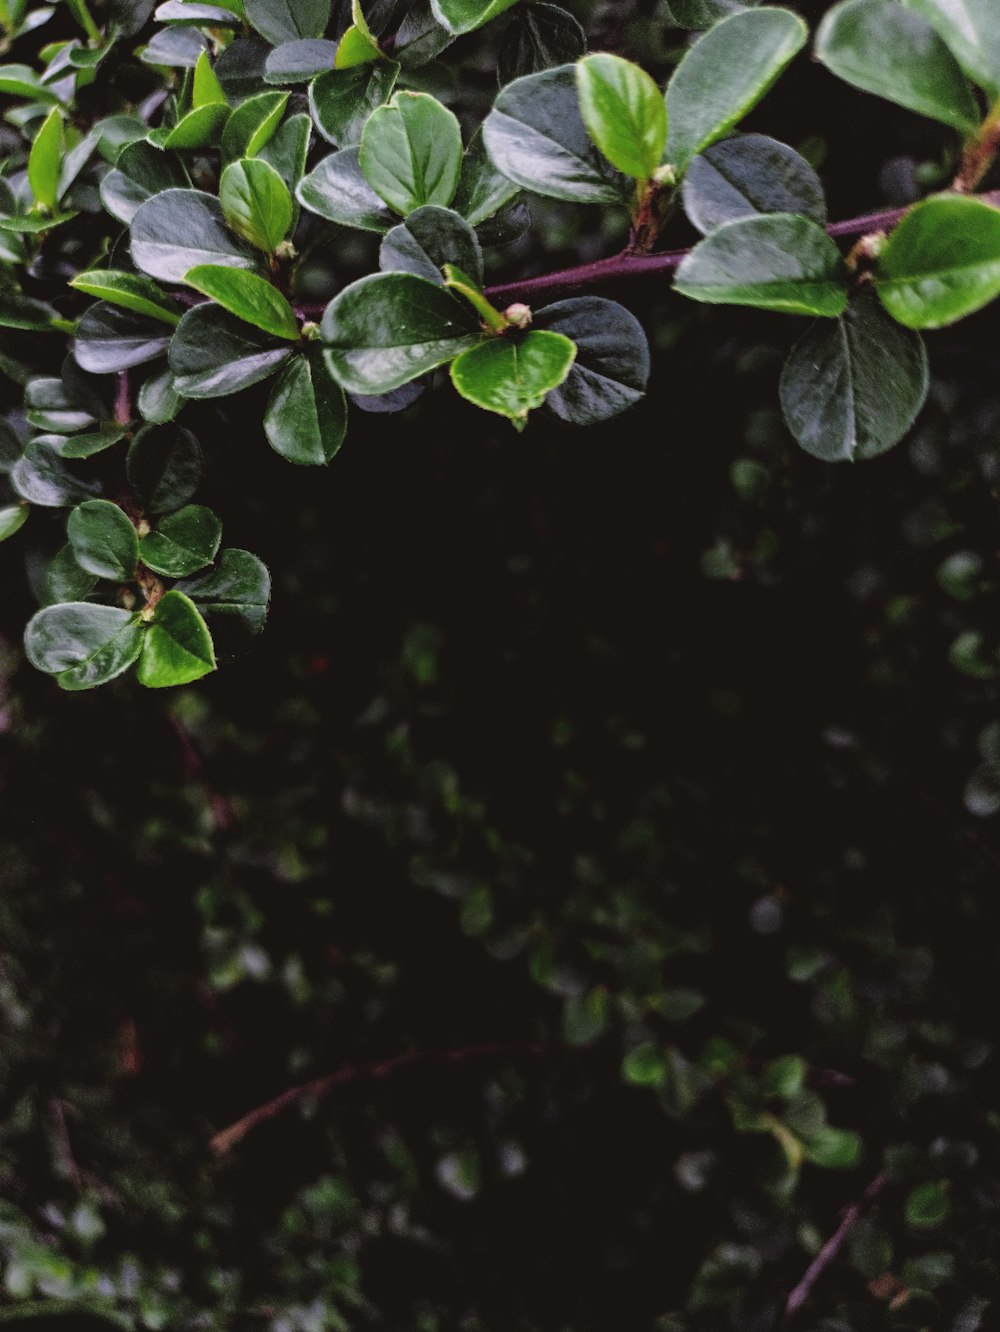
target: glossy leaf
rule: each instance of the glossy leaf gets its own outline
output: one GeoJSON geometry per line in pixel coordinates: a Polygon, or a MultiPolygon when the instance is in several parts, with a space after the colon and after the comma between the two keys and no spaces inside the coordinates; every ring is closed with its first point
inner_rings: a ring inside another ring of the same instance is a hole
{"type": "Polygon", "coordinates": [[[208,105],[218,103],[226,105],[226,96],[215,73],[207,51],[201,54],[195,67],[192,84],[192,105],[195,109],[208,105]]]}
{"type": "Polygon", "coordinates": [[[72,287],[87,294],[103,299],[107,302],[171,325],[179,323],[181,312],[175,301],[163,292],[150,280],[139,275],[124,271],[93,269],[79,274],[69,283],[72,287]]]}
{"type": "Polygon", "coordinates": [[[942,194],[924,201],[911,210],[892,232],[878,261],[875,286],[881,301],[893,318],[910,328],[937,328],[955,322],[1000,296],[1000,210],[972,197],[942,194]]]}
{"type": "Polygon", "coordinates": [[[189,430],[178,426],[155,427],[147,426],[137,432],[127,453],[126,472],[129,485],[149,513],[162,513],[179,509],[195,494],[202,475],[203,455],[199,441],[189,430]]]}
{"type": "Polygon", "coordinates": [[[62,689],[74,691],[92,688],[105,683],[121,674],[135,662],[143,648],[144,629],[139,615],[119,608],[85,602],[72,602],[44,608],[31,617],[25,632],[25,650],[31,664],[45,673],[54,675],[62,689]]]}
{"type": "Polygon", "coordinates": [[[579,425],[589,425],[615,416],[635,405],[643,396],[649,376],[650,358],[646,337],[639,320],[621,305],[601,297],[587,296],[565,299],[535,312],[532,327],[565,335],[575,343],[577,349],[574,361],[564,382],[549,393],[544,408],[566,421],[579,425]]]}
{"type": "Polygon", "coordinates": [[[460,176],[463,149],[460,126],[454,114],[432,97],[424,93],[402,92],[395,94],[387,105],[378,107],[368,119],[361,136],[359,155],[361,170],[374,191],[392,208],[403,216],[426,204],[448,205],[454,196],[460,176]]]}
{"type": "Polygon", "coordinates": [[[268,335],[235,318],[215,304],[205,303],[190,310],[182,319],[169,349],[169,365],[175,377],[175,387],[182,396],[192,398],[207,398],[231,395],[265,379],[279,368],[291,353],[289,343],[276,344],[268,335]]]}
{"type": "Polygon", "coordinates": [[[459,186],[452,204],[453,209],[460,214],[475,228],[493,216],[519,195],[519,186],[497,170],[485,147],[481,133],[476,133],[464,154],[459,186]]]}
{"type": "Polygon", "coordinates": [[[76,561],[71,545],[67,544],[54,555],[46,570],[45,579],[45,604],[52,605],[64,602],[85,600],[97,585],[98,578],[82,569],[76,561]]]}
{"type": "Polygon", "coordinates": [[[166,423],[175,417],[183,404],[183,400],[176,391],[173,374],[167,366],[148,376],[140,387],[137,397],[137,404],[140,415],[144,421],[157,424],[166,423]]]}
{"type": "Polygon", "coordinates": [[[712,146],[691,161],[684,181],[683,200],[688,219],[703,233],[709,233],[721,225],[745,216],[766,213],[797,213],[823,225],[826,221],[826,206],[822,184],[810,164],[790,147],[763,135],[748,134],[730,138],[712,146]]]}
{"type": "Polygon", "coordinates": [[[148,275],[166,282],[181,283],[189,269],[202,264],[221,264],[248,269],[256,267],[255,258],[226,227],[222,207],[214,197],[200,191],[185,189],[169,189],[150,199],[138,209],[131,223],[131,252],[136,265],[148,275]]]}
{"type": "Polygon", "coordinates": [[[75,359],[82,369],[93,374],[105,374],[127,369],[165,354],[171,339],[171,325],[158,317],[152,318],[101,300],[86,311],[77,325],[74,352],[75,359]]]}
{"type": "Polygon", "coordinates": [[[666,101],[668,116],[667,159],[682,172],[692,157],[726,134],[759,102],[805,43],[809,31],[799,17],[784,9],[765,7],[737,13],[708,30],[686,54],[667,85],[666,101]]]}
{"type": "Polygon", "coordinates": [[[290,95],[286,92],[263,92],[249,98],[241,103],[230,115],[222,136],[221,147],[223,164],[228,164],[240,158],[253,157],[269,142],[278,129],[290,95]]]}
{"type": "Polygon", "coordinates": [[[0,543],[16,534],[27,520],[30,511],[27,505],[22,504],[0,505],[0,543]]]}
{"type": "Polygon", "coordinates": [[[200,56],[207,48],[207,38],[195,27],[183,26],[163,28],[156,33],[139,55],[144,64],[169,68],[194,68],[200,56]]]}
{"type": "Polygon", "coordinates": [[[74,434],[66,439],[60,450],[62,458],[69,460],[85,459],[105,451],[124,437],[126,430],[124,426],[111,423],[96,431],[74,434]]]}
{"type": "Polygon", "coordinates": [[[517,6],[501,45],[498,58],[498,72],[501,84],[507,84],[515,79],[577,60],[586,52],[586,35],[576,18],[566,10],[557,5],[530,0],[517,6]]]}
{"type": "Polygon", "coordinates": [[[341,70],[332,70],[318,77],[309,88],[309,103],[312,117],[321,134],[330,142],[341,148],[360,144],[362,129],[372,112],[387,101],[391,95],[399,73],[399,65],[390,61],[378,62],[341,70]]]}
{"type": "Polygon", "coordinates": [[[358,148],[346,148],[325,157],[300,182],[296,192],[297,198],[308,211],[344,226],[383,233],[399,221],[368,183],[361,171],[358,148]]]}
{"type": "Polygon", "coordinates": [[[101,202],[106,210],[114,217],[127,225],[131,223],[140,206],[155,195],[171,189],[182,189],[190,184],[181,163],[172,155],[145,141],[141,141],[127,145],[118,158],[115,168],[103,177],[100,187],[101,202]]]}
{"type": "Polygon", "coordinates": [[[379,258],[381,270],[409,272],[443,285],[442,267],[447,263],[455,265],[471,276],[475,284],[481,285],[483,278],[482,253],[473,228],[456,213],[448,209],[428,205],[411,213],[405,222],[389,231],[382,241],[379,258]]]}
{"type": "Polygon", "coordinates": [[[214,648],[208,628],[193,602],[181,592],[174,589],[165,594],[156,604],[154,615],[145,632],[137,673],[140,683],[151,688],[170,687],[190,683],[201,678],[216,668],[214,648]]]}
{"type": "Polygon", "coordinates": [[[431,0],[432,11],[437,22],[454,35],[460,35],[473,30],[488,22],[515,4],[518,0],[431,0]]]}
{"type": "Polygon", "coordinates": [[[264,430],[271,447],[290,462],[306,465],[324,465],[337,453],[344,439],[347,423],[347,407],[343,391],[327,370],[323,356],[318,348],[311,348],[307,354],[296,356],[289,361],[274,383],[264,416],[264,430]]]}
{"type": "Polygon", "coordinates": [[[54,323],[59,317],[57,311],[45,302],[25,296],[20,293],[4,289],[0,306],[0,327],[39,332],[54,331],[54,323]]]}
{"type": "Polygon", "coordinates": [[[837,245],[815,222],[786,213],[743,218],[718,228],[696,246],[676,270],[675,290],[693,299],[711,303],[746,305],[782,312],[833,317],[843,313],[847,304],[846,271],[837,245]]]}
{"type": "Polygon", "coordinates": [[[268,83],[279,84],[306,82],[327,71],[332,71],[337,47],[336,43],[327,40],[307,38],[285,43],[275,48],[268,57],[264,76],[268,83]]]}
{"type": "Polygon", "coordinates": [[[187,284],[212,299],[239,319],[275,336],[297,342],[299,335],[299,327],[293,311],[287,300],[271,283],[255,274],[236,269],[207,265],[192,269],[186,276],[187,284]]]}
{"type": "Polygon", "coordinates": [[[305,38],[317,38],[322,37],[330,18],[331,0],[243,0],[247,20],[264,38],[276,46],[280,44],[305,38]]]}
{"type": "Polygon", "coordinates": [[[156,7],[154,16],[158,22],[180,22],[191,24],[219,26],[233,23],[234,17],[233,13],[223,7],[211,4],[199,3],[195,0],[167,0],[156,7]]]}
{"type": "Polygon", "coordinates": [[[62,378],[42,377],[31,380],[25,389],[25,405],[28,422],[40,430],[63,434],[69,434],[96,426],[108,413],[107,407],[82,374],[72,377],[65,370],[62,378]]]}
{"type": "Polygon", "coordinates": [[[139,557],[146,566],[159,574],[173,578],[189,575],[209,565],[214,559],[221,541],[222,525],[217,516],[206,506],[188,505],[163,518],[154,531],[143,537],[139,545],[139,557]]]}
{"type": "Polygon", "coordinates": [[[164,148],[175,151],[196,149],[218,146],[225,125],[229,117],[229,107],[223,103],[211,103],[193,110],[184,116],[165,134],[154,133],[152,140],[164,148]]]}
{"type": "Polygon", "coordinates": [[[971,90],[955,58],[927,20],[892,0],[845,0],[826,13],[816,35],[816,56],[836,75],[852,85],[970,134],[980,118],[971,90]]]}
{"type": "Polygon", "coordinates": [[[992,0],[904,0],[909,8],[923,15],[932,25],[957,59],[960,66],[971,79],[994,96],[1000,93],[1000,27],[997,22],[997,10],[992,0]]]}
{"type": "Polygon", "coordinates": [[[608,53],[598,53],[581,59],[576,66],[578,96],[583,121],[591,138],[607,159],[622,172],[640,181],[649,179],[660,164],[667,137],[667,116],[664,98],[650,76],[634,63],[608,53]]]}
{"type": "Polygon", "coordinates": [[[60,171],[64,149],[64,135],[62,113],[58,108],[53,108],[42,123],[34,138],[28,161],[28,178],[35,200],[46,209],[54,210],[58,202],[60,171]]]}
{"type": "Polygon", "coordinates": [[[579,203],[621,203],[624,197],[622,183],[590,139],[579,110],[575,66],[567,65],[516,80],[501,91],[482,129],[485,146],[496,167],[514,183],[539,194],[579,203]]]}
{"type": "Polygon", "coordinates": [[[386,273],[366,276],[344,289],[327,307],[321,325],[323,339],[329,348],[327,363],[339,382],[349,391],[372,395],[386,393],[450,360],[480,339],[479,324],[471,309],[434,283],[407,273],[386,273]]]}
{"type": "Polygon", "coordinates": [[[239,549],[228,549],[221,552],[216,566],[196,576],[178,582],[174,590],[188,596],[202,614],[209,616],[214,624],[216,617],[238,620],[250,632],[259,632],[265,622],[271,589],[271,579],[266,567],[253,553],[239,549]]]}
{"type": "Polygon", "coordinates": [[[257,248],[268,254],[272,253],[284,238],[291,226],[293,211],[292,200],[287,186],[276,169],[260,158],[246,158],[233,163],[223,171],[219,196],[223,211],[230,227],[257,248]]]}
{"type": "Polygon", "coordinates": [[[524,429],[529,411],[542,405],[548,393],[562,383],[568,374],[576,352],[574,343],[562,334],[534,329],[521,336],[491,338],[464,352],[451,364],[450,373],[452,381],[459,394],[481,408],[506,416],[518,430],[524,429]]]}
{"type": "Polygon", "coordinates": [[[829,462],[870,458],[886,451],[900,440],[912,424],[927,397],[929,379],[926,352],[920,335],[900,327],[889,318],[870,294],[852,302],[841,319],[816,322],[792,350],[783,369],[780,386],[781,406],[788,426],[805,452],[829,462]]]}
{"type": "Polygon", "coordinates": [[[74,557],[81,568],[98,577],[120,582],[129,581],[133,576],[137,562],[139,546],[135,528],[121,508],[110,502],[100,499],[87,501],[75,508],[70,515],[67,524],[67,535],[74,557]]]}
{"type": "Polygon", "coordinates": [[[10,479],[16,493],[31,503],[43,507],[63,507],[78,503],[93,496],[99,489],[97,484],[80,481],[67,467],[61,456],[62,438],[55,436],[39,436],[28,443],[23,454],[11,470],[10,479]]]}

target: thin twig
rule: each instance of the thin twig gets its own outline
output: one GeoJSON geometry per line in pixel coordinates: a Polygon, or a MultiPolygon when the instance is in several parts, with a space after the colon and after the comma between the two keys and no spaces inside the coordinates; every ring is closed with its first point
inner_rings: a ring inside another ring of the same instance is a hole
{"type": "Polygon", "coordinates": [[[346,1066],[333,1073],[288,1089],[273,1099],[250,1111],[239,1120],[214,1135],[209,1142],[209,1149],[217,1156],[225,1155],[253,1129],[275,1117],[287,1108],[306,1098],[320,1099],[338,1087],[363,1078],[382,1079],[408,1065],[436,1059],[457,1063],[472,1058],[518,1053],[542,1054],[542,1046],[492,1044],[435,1052],[413,1051],[371,1064],[360,1066],[346,1066]]]}
{"type": "Polygon", "coordinates": [[[132,419],[132,407],[129,376],[128,369],[119,372],[117,390],[114,408],[114,419],[116,424],[125,427],[129,425],[132,419]]]}
{"type": "Polygon", "coordinates": [[[845,1210],[838,1228],[822,1247],[817,1255],[788,1297],[784,1317],[785,1321],[795,1315],[808,1299],[815,1283],[829,1265],[833,1262],[851,1231],[862,1215],[864,1211],[887,1185],[888,1177],[881,1172],[868,1186],[860,1198],[845,1210]]]}

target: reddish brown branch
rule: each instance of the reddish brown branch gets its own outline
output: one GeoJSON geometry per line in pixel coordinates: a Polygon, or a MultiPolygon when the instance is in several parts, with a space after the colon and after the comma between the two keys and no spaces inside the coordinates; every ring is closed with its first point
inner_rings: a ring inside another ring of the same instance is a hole
{"type": "Polygon", "coordinates": [[[253,1129],[275,1117],[289,1107],[307,1098],[321,1099],[338,1087],[363,1078],[383,1079],[405,1066],[435,1059],[450,1062],[461,1062],[471,1058],[520,1053],[540,1055],[543,1047],[493,1043],[487,1045],[436,1052],[413,1051],[368,1065],[344,1067],[333,1073],[288,1089],[273,1099],[252,1110],[230,1126],[215,1134],[209,1141],[209,1149],[217,1156],[225,1155],[253,1129]]]}
{"type": "Polygon", "coordinates": [[[852,1204],[844,1211],[838,1228],[822,1247],[817,1255],[788,1297],[784,1316],[786,1320],[796,1314],[810,1296],[813,1286],[828,1266],[834,1261],[845,1241],[865,1210],[887,1185],[887,1176],[880,1173],[868,1186],[859,1200],[852,1204]]]}

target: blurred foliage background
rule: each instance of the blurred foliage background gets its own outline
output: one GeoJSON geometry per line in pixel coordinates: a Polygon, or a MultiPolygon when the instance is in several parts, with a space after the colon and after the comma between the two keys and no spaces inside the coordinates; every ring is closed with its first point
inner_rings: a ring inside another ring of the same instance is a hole
{"type": "MultiPolygon", "coordinates": [[[[252,651],[194,689],[158,696],[125,682],[71,696],[23,665],[15,634],[34,605],[11,546],[5,548],[0,666],[0,1319],[27,1326],[516,1332],[988,1329],[997,1315],[1000,1164],[995,998],[1000,803],[997,311],[932,337],[933,401],[908,441],[877,462],[828,468],[799,452],[778,417],[776,379],[796,321],[690,306],[649,281],[606,291],[639,313],[655,347],[652,389],[639,411],[585,432],[536,418],[522,437],[445,394],[428,393],[402,416],[369,416],[328,470],[304,476],[268,451],[254,391],[223,405],[227,428],[205,436],[230,543],[260,551],[277,584],[268,629],[252,651]],[[785,1301],[853,1203],[862,1213],[790,1318],[785,1301]],[[273,1096],[333,1073],[336,1079],[226,1140],[212,1137],[273,1096]]],[[[802,58],[749,123],[822,162],[833,218],[905,200],[945,171],[945,132],[851,91],[802,58]]],[[[492,251],[493,272],[508,278],[611,252],[621,240],[598,212],[531,202],[531,234],[492,251]]],[[[663,75],[685,44],[665,5],[573,5],[596,46],[611,45],[663,75]]],[[[490,29],[463,40],[431,76],[471,125],[489,106],[496,80],[490,29]]],[[[346,236],[331,264],[349,275],[355,239],[346,236]]]]}

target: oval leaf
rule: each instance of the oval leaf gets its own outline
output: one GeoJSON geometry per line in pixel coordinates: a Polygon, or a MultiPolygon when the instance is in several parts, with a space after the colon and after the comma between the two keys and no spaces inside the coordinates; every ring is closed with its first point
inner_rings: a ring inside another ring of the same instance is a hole
{"type": "Polygon", "coordinates": [[[296,342],[299,336],[299,327],[294,313],[286,298],[268,281],[254,274],[235,269],[210,265],[195,267],[185,276],[187,284],[212,299],[238,318],[276,336],[296,342]]]}
{"type": "Polygon", "coordinates": [[[67,536],[75,558],[81,568],[94,575],[118,582],[130,581],[135,572],[139,546],[135,528],[120,507],[105,500],[91,500],[80,505],[70,514],[67,526],[67,536]]]}
{"type": "Polygon", "coordinates": [[[293,207],[288,187],[276,169],[261,158],[246,158],[233,163],[224,170],[221,181],[219,198],[226,220],[231,228],[260,250],[270,255],[285,237],[292,225],[293,207]]]}
{"type": "Polygon", "coordinates": [[[369,118],[362,133],[359,151],[359,164],[366,179],[376,193],[397,212],[405,216],[420,206],[431,204],[448,206],[458,186],[463,153],[461,132],[457,118],[437,100],[425,93],[402,92],[395,94],[387,105],[378,107],[369,118]]]}
{"type": "Polygon", "coordinates": [[[150,318],[106,301],[99,301],[86,311],[77,326],[73,353],[77,363],[82,369],[93,374],[103,374],[121,371],[164,355],[170,343],[172,327],[158,318],[150,318]]]}
{"type": "Polygon", "coordinates": [[[532,327],[564,334],[577,345],[576,357],[564,382],[550,392],[545,401],[545,408],[564,420],[579,425],[587,425],[614,417],[637,403],[643,396],[649,376],[650,358],[647,340],[641,324],[628,310],[615,302],[596,296],[568,298],[535,312],[532,327]]]}
{"type": "Polygon", "coordinates": [[[267,40],[276,46],[303,38],[317,38],[322,37],[330,18],[331,0],[243,0],[247,21],[267,40]]]}
{"type": "Polygon", "coordinates": [[[996,7],[992,0],[905,0],[908,7],[922,14],[933,26],[971,79],[994,96],[1000,91],[1000,29],[996,7]]]}
{"type": "Polygon", "coordinates": [[[472,31],[494,18],[517,2],[517,0],[431,0],[432,11],[437,22],[452,34],[457,35],[472,31]]]}
{"type": "Polygon", "coordinates": [[[347,408],[343,391],[326,369],[323,356],[312,350],[308,354],[295,357],[286,366],[274,384],[264,416],[264,431],[272,448],[290,462],[307,465],[327,464],[340,448],[346,432],[347,408]]]}
{"type": "Polygon", "coordinates": [[[578,95],[582,117],[590,137],[608,160],[623,173],[641,181],[649,179],[660,164],[666,142],[667,116],[664,98],[650,76],[638,66],[616,55],[600,53],[584,57],[576,66],[578,95]]]}
{"type": "Polygon", "coordinates": [[[194,495],[201,479],[203,455],[200,443],[190,431],[178,426],[153,427],[148,425],[138,431],[129,449],[126,460],[126,473],[129,485],[147,510],[153,513],[162,513],[178,509],[194,495]]]}
{"type": "Polygon", "coordinates": [[[712,146],[691,161],[684,183],[683,194],[684,208],[691,222],[704,234],[740,217],[771,213],[794,213],[803,215],[822,225],[826,222],[826,206],[822,184],[810,164],[790,147],[766,136],[748,134],[730,138],[712,146]]]}
{"type": "Polygon", "coordinates": [[[392,229],[384,238],[380,250],[379,261],[382,271],[399,271],[412,273],[443,285],[442,267],[447,263],[453,264],[470,275],[477,285],[483,281],[483,261],[480,246],[472,227],[454,211],[429,205],[411,213],[406,222],[392,229]]]}
{"type": "Polygon", "coordinates": [[[248,269],[256,268],[256,261],[226,227],[223,210],[217,199],[201,191],[186,189],[168,189],[151,198],[137,209],[131,224],[131,253],[136,265],[151,277],[170,283],[181,283],[190,269],[201,264],[219,264],[248,269]]]}
{"type": "Polygon", "coordinates": [[[269,572],[261,560],[250,552],[239,549],[230,549],[222,552],[215,567],[194,577],[179,582],[174,589],[187,595],[204,615],[236,620],[251,632],[259,632],[265,621],[270,596],[271,582],[269,572]]]}
{"type": "Polygon", "coordinates": [[[77,275],[70,283],[75,289],[148,317],[172,325],[179,323],[181,313],[173,299],[165,294],[150,280],[129,272],[110,270],[88,270],[77,275]]]}
{"type": "Polygon", "coordinates": [[[139,556],[144,564],[158,574],[174,578],[182,577],[194,573],[210,564],[214,559],[221,541],[222,525],[217,516],[207,506],[189,505],[162,519],[155,530],[143,538],[139,544],[139,556]]]}
{"type": "Polygon", "coordinates": [[[341,70],[332,70],[316,79],[309,88],[309,104],[314,122],[325,139],[339,147],[347,147],[359,144],[364,125],[374,110],[389,100],[399,73],[399,65],[388,60],[341,70]]]}
{"type": "Polygon", "coordinates": [[[276,346],[266,334],[235,318],[217,305],[205,303],[190,310],[183,318],[170,345],[169,364],[175,378],[175,389],[186,398],[206,398],[231,395],[265,379],[280,367],[291,353],[288,343],[276,346]]]}
{"type": "Polygon", "coordinates": [[[137,673],[140,683],[151,688],[169,687],[192,682],[215,670],[216,662],[211,636],[203,619],[192,601],[175,589],[168,592],[157,602],[153,618],[145,633],[137,673]]]}
{"type": "Polygon", "coordinates": [[[383,233],[398,220],[366,181],[359,164],[359,149],[347,148],[323,158],[312,171],[301,179],[296,191],[297,198],[307,210],[343,226],[383,233]]]}
{"type": "Polygon", "coordinates": [[[534,329],[521,336],[491,338],[464,352],[452,363],[450,373],[453,384],[462,397],[485,409],[508,417],[517,430],[523,430],[528,412],[542,405],[548,393],[566,380],[576,353],[575,344],[562,334],[534,329]]]}
{"type": "Polygon", "coordinates": [[[84,602],[70,602],[42,609],[33,616],[25,629],[25,650],[31,664],[45,673],[54,675],[62,689],[76,691],[97,687],[123,673],[137,658],[143,647],[144,629],[139,616],[119,608],[84,602]]]}

